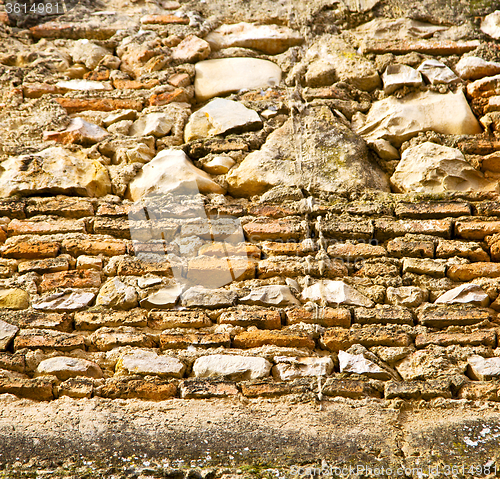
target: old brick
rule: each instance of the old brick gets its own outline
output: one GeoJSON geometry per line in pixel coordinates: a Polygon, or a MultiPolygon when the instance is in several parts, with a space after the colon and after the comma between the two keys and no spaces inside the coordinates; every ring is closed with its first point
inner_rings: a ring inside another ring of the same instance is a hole
{"type": "Polygon", "coordinates": [[[8,393],[9,394],[13,394],[21,398],[25,398],[34,400],[45,401],[53,399],[54,395],[53,389],[55,385],[56,379],[55,377],[41,377],[32,379],[10,378],[0,377],[0,394],[8,393]]]}
{"type": "Polygon", "coordinates": [[[234,244],[218,242],[211,242],[202,246],[198,251],[199,255],[207,256],[224,257],[236,256],[260,259],[261,255],[261,249],[256,245],[242,243],[234,244]]]}
{"type": "Polygon", "coordinates": [[[189,24],[189,18],[166,14],[150,14],[152,15],[147,15],[141,18],[141,24],[158,24],[162,25],[175,24],[189,24]]]}
{"type": "Polygon", "coordinates": [[[187,103],[190,101],[190,97],[188,93],[184,88],[178,88],[173,91],[157,94],[152,95],[149,100],[149,106],[162,106],[174,102],[180,102],[187,103]]]}
{"type": "Polygon", "coordinates": [[[428,275],[434,277],[444,277],[446,272],[446,266],[444,263],[430,259],[406,258],[403,261],[403,273],[408,273],[423,274],[428,275]]]}
{"type": "Polygon", "coordinates": [[[69,270],[69,264],[66,258],[59,257],[57,258],[51,258],[38,260],[34,260],[22,262],[18,263],[18,270],[20,274],[32,272],[39,274],[51,273],[65,271],[69,270]]]}
{"type": "Polygon", "coordinates": [[[467,85],[467,93],[469,97],[476,98],[485,98],[498,95],[500,91],[500,75],[495,75],[482,78],[472,82],[467,85]]]}
{"type": "Polygon", "coordinates": [[[30,28],[30,32],[33,37],[37,39],[42,38],[65,38],[78,40],[82,38],[104,40],[110,38],[119,30],[124,28],[125,24],[107,25],[99,24],[99,26],[93,25],[86,22],[78,23],[80,22],[62,23],[53,21],[37,25],[30,28]]]}
{"type": "Polygon", "coordinates": [[[88,288],[99,287],[101,284],[101,276],[99,272],[91,270],[79,270],[77,271],[74,270],[70,271],[64,271],[53,273],[48,273],[43,275],[41,284],[39,286],[39,291],[42,293],[58,288],[88,288]]]}
{"type": "Polygon", "coordinates": [[[39,98],[47,94],[65,94],[66,90],[54,84],[40,83],[23,83],[23,94],[25,98],[39,98]]]}
{"type": "Polygon", "coordinates": [[[23,219],[26,217],[25,212],[25,199],[15,198],[17,199],[0,199],[0,216],[7,216],[12,219],[23,219]]]}
{"type": "Polygon", "coordinates": [[[459,391],[457,395],[460,399],[491,401],[500,401],[500,386],[498,383],[489,381],[485,382],[479,381],[475,381],[464,384],[459,391]]]}
{"type": "Polygon", "coordinates": [[[208,287],[215,287],[224,284],[228,284],[233,281],[242,281],[255,278],[255,262],[246,259],[234,258],[228,258],[222,259],[210,257],[199,257],[189,261],[188,266],[187,279],[196,284],[201,284],[208,287]]]}
{"type": "Polygon", "coordinates": [[[0,248],[0,251],[3,257],[19,259],[29,259],[52,258],[56,257],[59,252],[60,244],[56,242],[51,242],[43,241],[43,239],[35,239],[30,241],[15,243],[7,243],[0,248]]]}
{"type": "Polygon", "coordinates": [[[148,314],[148,324],[151,329],[161,330],[173,328],[201,328],[210,326],[213,324],[204,312],[192,311],[150,311],[148,314]]]}
{"type": "Polygon", "coordinates": [[[355,244],[345,243],[346,244],[338,243],[328,247],[328,253],[330,257],[350,260],[367,259],[386,256],[387,252],[385,248],[381,246],[364,243],[355,244]]]}
{"type": "Polygon", "coordinates": [[[483,277],[495,278],[500,276],[500,264],[488,262],[478,262],[478,263],[458,265],[453,265],[449,267],[448,266],[447,275],[452,281],[470,281],[476,278],[483,277]]]}
{"type": "Polygon", "coordinates": [[[81,198],[74,198],[59,196],[55,197],[43,198],[31,198],[27,200],[26,209],[27,216],[44,215],[51,215],[62,216],[68,218],[80,218],[92,216],[94,215],[94,209],[92,203],[88,200],[81,198]]]}
{"type": "Polygon", "coordinates": [[[66,313],[57,313],[51,312],[49,313],[32,310],[27,310],[17,311],[4,309],[0,311],[0,319],[17,326],[20,328],[43,329],[48,329],[66,332],[71,332],[73,323],[72,316],[66,313]]]}
{"type": "Polygon", "coordinates": [[[147,321],[146,312],[138,308],[126,311],[90,311],[76,312],[74,317],[75,329],[80,330],[96,330],[102,327],[107,327],[111,328],[120,326],[139,327],[143,327],[147,326],[147,321]]]}
{"type": "Polygon", "coordinates": [[[302,308],[291,309],[286,311],[287,324],[290,325],[299,323],[316,324],[326,327],[338,327],[349,328],[351,324],[351,313],[349,309],[343,308],[319,307],[312,312],[302,308]]]}
{"type": "Polygon", "coordinates": [[[496,233],[500,233],[500,221],[476,221],[464,222],[460,221],[455,224],[455,233],[458,237],[469,240],[483,240],[485,237],[496,233]]]}
{"type": "Polygon", "coordinates": [[[155,79],[147,80],[149,81],[128,80],[115,79],[113,82],[113,87],[116,89],[130,89],[134,90],[141,89],[150,89],[155,87],[159,85],[159,80],[155,79]]]}
{"type": "Polygon", "coordinates": [[[249,310],[235,309],[235,310],[223,312],[218,318],[218,324],[229,324],[242,327],[255,326],[261,329],[281,329],[281,316],[279,311],[267,310],[249,310]]]}
{"type": "Polygon", "coordinates": [[[9,223],[7,231],[8,235],[11,236],[31,234],[42,235],[64,233],[86,233],[86,225],[84,219],[69,220],[55,219],[50,217],[40,216],[38,217],[34,217],[29,220],[20,220],[14,219],[9,223]]]}
{"type": "Polygon", "coordinates": [[[85,349],[84,342],[84,338],[80,336],[47,329],[25,329],[20,330],[14,341],[14,350],[18,350],[24,348],[49,350],[56,349],[60,351],[70,351],[74,349],[85,349]]]}
{"type": "Polygon", "coordinates": [[[402,306],[395,306],[381,305],[380,307],[372,308],[366,308],[360,307],[354,309],[354,322],[362,324],[404,324],[413,325],[413,316],[411,310],[402,306]]]}
{"type": "Polygon", "coordinates": [[[403,55],[415,52],[431,55],[460,55],[476,49],[481,44],[478,40],[459,42],[448,40],[396,40],[366,39],[361,46],[361,50],[363,54],[369,53],[382,54],[391,53],[397,55],[403,55]]]}
{"type": "Polygon", "coordinates": [[[260,217],[281,218],[298,214],[297,210],[293,208],[285,206],[269,205],[254,205],[249,208],[248,213],[250,215],[260,217]]]}
{"type": "Polygon", "coordinates": [[[307,378],[300,378],[293,381],[279,381],[268,379],[261,379],[241,382],[239,383],[243,395],[247,397],[274,397],[289,394],[302,394],[310,392],[312,388],[311,381],[307,378]]]}
{"type": "Polygon", "coordinates": [[[175,87],[185,87],[190,85],[191,81],[190,76],[186,73],[176,73],[174,74],[168,78],[168,83],[175,87]]]}
{"type": "Polygon", "coordinates": [[[347,267],[340,261],[332,260],[320,263],[316,260],[308,261],[301,259],[294,259],[272,258],[268,260],[263,260],[257,263],[257,277],[262,279],[277,276],[291,277],[302,276],[309,274],[313,276],[319,276],[329,278],[343,277],[348,275],[347,267]]]}
{"type": "Polygon", "coordinates": [[[490,154],[496,151],[500,151],[500,140],[495,140],[475,138],[461,141],[457,144],[457,148],[465,154],[485,155],[490,154]]]}
{"type": "Polygon", "coordinates": [[[342,328],[333,328],[326,331],[321,339],[321,344],[328,350],[337,352],[340,350],[346,350],[354,344],[361,344],[366,347],[379,346],[390,346],[394,347],[407,346],[411,344],[411,338],[405,330],[392,327],[378,326],[380,327],[367,327],[356,329],[347,330],[342,328]]]}
{"type": "Polygon", "coordinates": [[[273,345],[281,347],[303,348],[314,349],[315,347],[315,341],[306,334],[296,332],[276,330],[271,331],[257,330],[240,333],[233,339],[233,346],[237,348],[245,348],[243,349],[258,347],[265,345],[273,345]]]}
{"type": "Polygon", "coordinates": [[[423,348],[431,344],[435,344],[444,347],[457,344],[463,346],[476,346],[483,345],[491,347],[495,347],[496,343],[496,335],[494,330],[482,330],[469,333],[446,332],[440,333],[425,333],[417,335],[415,339],[415,346],[418,348],[423,348]]]}
{"type": "Polygon", "coordinates": [[[185,349],[189,347],[213,348],[220,347],[230,347],[231,339],[229,333],[215,333],[211,334],[207,333],[162,333],[160,337],[160,345],[161,349],[185,349]]]}
{"type": "Polygon", "coordinates": [[[81,237],[67,238],[62,241],[62,247],[64,252],[76,257],[82,255],[97,256],[101,255],[106,256],[117,256],[126,254],[127,248],[126,243],[120,240],[113,238],[100,235],[81,237]]]}
{"type": "Polygon", "coordinates": [[[98,234],[108,235],[113,236],[117,238],[124,239],[131,239],[131,226],[128,217],[109,217],[99,216],[94,219],[94,232],[98,234]]]}
{"type": "Polygon", "coordinates": [[[382,241],[399,236],[403,236],[407,234],[425,234],[450,239],[452,231],[452,220],[387,220],[377,219],[375,222],[375,237],[380,241],[382,241]]]}
{"type": "Polygon", "coordinates": [[[388,399],[400,398],[409,400],[414,399],[414,400],[423,399],[427,400],[438,397],[451,398],[452,394],[450,388],[450,381],[448,380],[411,381],[400,382],[391,380],[385,383],[385,398],[388,399]]]}
{"type": "Polygon", "coordinates": [[[159,401],[175,397],[177,393],[177,384],[171,380],[167,380],[153,377],[146,380],[132,377],[130,378],[114,378],[107,380],[105,385],[95,389],[94,394],[101,397],[112,399],[134,399],[155,400],[159,401]]]}
{"type": "Polygon", "coordinates": [[[188,399],[196,398],[197,399],[215,397],[225,397],[238,395],[239,391],[235,382],[217,379],[193,378],[182,381],[179,386],[181,398],[188,399]]]}
{"type": "Polygon", "coordinates": [[[448,258],[456,256],[467,258],[475,262],[488,262],[490,258],[487,252],[483,249],[479,243],[475,242],[466,242],[454,240],[440,240],[436,248],[436,258],[448,258]]]}
{"type": "Polygon", "coordinates": [[[150,336],[135,329],[135,328],[124,326],[119,326],[121,327],[113,328],[103,327],[94,332],[90,337],[92,342],[99,351],[109,351],[116,347],[125,346],[129,346],[143,348],[150,348],[154,346],[154,343],[150,336]]]}
{"type": "Polygon", "coordinates": [[[13,354],[8,352],[0,352],[0,369],[12,371],[20,373],[24,373],[26,368],[25,361],[25,355],[17,353],[13,354]]]}
{"type": "Polygon", "coordinates": [[[325,383],[322,389],[322,393],[327,396],[332,396],[336,397],[339,396],[354,399],[358,399],[368,397],[373,397],[378,398],[383,397],[381,393],[375,389],[367,382],[359,380],[346,379],[328,378],[325,383]]]}
{"type": "Polygon", "coordinates": [[[434,328],[441,328],[456,325],[462,326],[475,324],[492,319],[490,310],[470,307],[454,308],[447,306],[445,307],[441,307],[428,311],[423,311],[418,314],[418,322],[423,325],[434,328]]]}
{"type": "Polygon", "coordinates": [[[404,237],[400,237],[389,241],[386,246],[388,254],[400,258],[406,257],[419,258],[434,258],[435,243],[431,241],[412,240],[404,237]]]}
{"type": "Polygon", "coordinates": [[[316,229],[321,231],[326,238],[333,238],[339,240],[368,240],[373,237],[374,229],[372,221],[362,221],[364,220],[353,221],[323,220],[320,225],[316,223],[316,229]]]}
{"type": "Polygon", "coordinates": [[[67,98],[63,97],[54,99],[64,108],[65,108],[68,114],[78,113],[78,112],[91,110],[96,111],[111,111],[123,109],[133,109],[141,112],[143,106],[142,102],[138,100],[126,99],[103,98],[95,99],[87,99],[67,98]]]}
{"type": "Polygon", "coordinates": [[[305,231],[305,225],[301,222],[295,219],[289,219],[267,220],[259,219],[243,225],[243,229],[247,238],[251,242],[255,242],[263,240],[281,240],[283,241],[298,240],[304,239],[305,231]]]}
{"type": "Polygon", "coordinates": [[[147,274],[150,274],[168,277],[173,277],[172,266],[165,256],[160,256],[161,261],[155,262],[143,261],[136,257],[124,257],[117,262],[116,274],[119,276],[143,276],[147,274]]]}
{"type": "Polygon", "coordinates": [[[396,216],[403,218],[420,219],[438,219],[450,217],[454,217],[467,216],[471,215],[471,207],[468,203],[454,202],[440,202],[432,203],[424,202],[422,203],[400,203],[396,206],[395,211],[396,216]]]}
{"type": "Polygon", "coordinates": [[[60,384],[57,388],[57,393],[58,397],[65,396],[71,397],[76,399],[85,398],[91,398],[93,393],[94,387],[93,382],[91,378],[81,377],[76,377],[68,379],[60,384]]]}

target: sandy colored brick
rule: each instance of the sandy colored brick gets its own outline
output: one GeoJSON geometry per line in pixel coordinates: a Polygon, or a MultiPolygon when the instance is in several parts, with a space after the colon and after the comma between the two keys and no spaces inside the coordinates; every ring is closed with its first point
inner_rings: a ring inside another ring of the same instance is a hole
{"type": "Polygon", "coordinates": [[[452,220],[391,220],[379,219],[374,221],[375,223],[375,237],[380,241],[384,241],[388,239],[409,234],[423,234],[450,239],[452,232],[452,220]]]}
{"type": "Polygon", "coordinates": [[[476,324],[493,319],[492,316],[491,310],[476,308],[453,308],[449,307],[441,307],[428,311],[423,311],[418,314],[418,323],[433,328],[442,328],[450,326],[463,326],[476,324]]]}
{"type": "Polygon", "coordinates": [[[29,259],[52,258],[56,257],[60,249],[60,244],[56,242],[44,242],[43,240],[37,241],[31,241],[21,242],[14,244],[6,244],[1,247],[0,251],[2,256],[6,258],[25,259],[29,260],[29,259]]]}
{"type": "Polygon", "coordinates": [[[364,243],[355,244],[345,243],[346,244],[338,243],[328,247],[328,253],[330,257],[350,260],[365,259],[387,256],[387,252],[385,248],[381,246],[364,243]]]}
{"type": "Polygon", "coordinates": [[[156,378],[148,378],[147,380],[122,378],[113,378],[106,381],[105,385],[101,387],[95,388],[94,395],[111,399],[133,399],[154,400],[158,401],[168,399],[177,395],[177,385],[171,380],[156,378]]]}
{"type": "Polygon", "coordinates": [[[471,215],[471,207],[469,203],[453,202],[437,202],[435,203],[422,202],[418,203],[400,203],[395,207],[395,215],[401,218],[422,219],[438,219],[450,217],[458,217],[471,215]]]}
{"type": "Polygon", "coordinates": [[[30,234],[39,235],[66,233],[86,233],[86,222],[82,219],[69,220],[59,219],[52,219],[48,217],[38,216],[28,220],[20,220],[14,219],[8,224],[7,232],[9,236],[24,235],[30,234]]]}
{"type": "Polygon", "coordinates": [[[410,240],[412,239],[402,238],[396,238],[388,242],[386,246],[389,255],[399,258],[407,257],[414,258],[434,258],[435,243],[431,241],[410,240]]]}
{"type": "Polygon", "coordinates": [[[5,378],[0,378],[0,394],[13,394],[21,398],[25,398],[34,400],[45,401],[50,400],[54,398],[54,390],[56,379],[55,377],[47,377],[31,379],[5,378]]]}
{"type": "Polygon", "coordinates": [[[116,347],[123,346],[127,346],[143,348],[150,348],[154,346],[154,343],[150,336],[134,328],[125,326],[122,326],[114,328],[103,327],[95,331],[90,337],[93,344],[99,351],[109,351],[116,347]]]}
{"type": "Polygon", "coordinates": [[[84,339],[82,336],[46,329],[33,329],[21,329],[14,340],[14,350],[16,351],[24,348],[31,349],[36,349],[51,350],[55,349],[61,351],[70,351],[74,349],[85,349],[84,339]]]}
{"type": "Polygon", "coordinates": [[[349,328],[351,324],[351,313],[349,309],[342,308],[318,307],[316,311],[311,311],[301,308],[292,309],[286,311],[287,324],[290,325],[299,323],[316,324],[326,327],[338,327],[349,328]]]}
{"type": "Polygon", "coordinates": [[[305,225],[301,222],[295,219],[260,220],[260,219],[243,225],[243,229],[247,238],[250,242],[254,242],[266,240],[281,240],[283,241],[298,240],[304,239],[305,231],[305,225]]]}
{"type": "Polygon", "coordinates": [[[410,309],[402,306],[395,306],[381,305],[380,307],[372,308],[366,308],[360,307],[354,309],[354,317],[353,322],[364,324],[404,324],[413,325],[413,316],[410,309]]]}
{"type": "Polygon", "coordinates": [[[212,323],[208,316],[203,312],[193,311],[150,311],[148,314],[148,326],[153,329],[160,330],[175,328],[199,328],[211,326],[212,323]]]}
{"type": "Polygon", "coordinates": [[[96,235],[95,237],[79,238],[74,238],[64,239],[62,243],[63,251],[76,257],[82,255],[99,256],[97,255],[110,256],[125,255],[127,248],[125,242],[118,239],[110,238],[105,238],[96,235]]]}
{"type": "Polygon", "coordinates": [[[97,311],[88,311],[76,312],[74,316],[75,330],[85,330],[94,331],[102,327],[107,327],[111,328],[120,326],[139,327],[147,327],[147,319],[145,311],[138,308],[125,311],[113,311],[109,310],[97,311]]]}
{"type": "Polygon", "coordinates": [[[489,278],[495,278],[500,277],[500,263],[484,262],[479,262],[477,263],[458,265],[453,265],[448,267],[447,274],[448,278],[454,281],[470,281],[476,278],[486,277],[489,278]]]}
{"type": "Polygon", "coordinates": [[[483,345],[494,348],[496,344],[496,334],[494,330],[484,330],[482,331],[476,331],[469,333],[455,333],[451,332],[435,333],[425,333],[417,335],[415,339],[415,346],[418,348],[423,348],[431,344],[433,344],[444,347],[452,345],[469,346],[476,346],[483,345]]]}
{"type": "Polygon", "coordinates": [[[366,397],[373,397],[378,398],[382,397],[382,393],[373,388],[369,383],[359,380],[328,378],[323,387],[322,392],[325,396],[344,397],[354,399],[358,399],[366,397]]]}
{"type": "Polygon", "coordinates": [[[208,379],[194,378],[192,379],[185,380],[180,383],[179,388],[181,398],[186,399],[198,399],[214,397],[222,397],[235,396],[240,393],[235,382],[215,379],[208,379]]]}
{"type": "Polygon", "coordinates": [[[141,111],[143,107],[142,101],[138,100],[116,99],[112,98],[88,99],[64,98],[64,97],[55,99],[62,107],[66,109],[67,113],[71,114],[89,110],[98,111],[111,111],[125,109],[133,109],[139,111],[141,111]]]}
{"type": "Polygon", "coordinates": [[[448,258],[456,256],[467,258],[474,262],[487,262],[491,260],[487,252],[483,249],[479,243],[471,241],[445,240],[440,240],[436,248],[436,258],[448,258]]]}
{"type": "Polygon", "coordinates": [[[360,344],[366,347],[379,346],[384,346],[399,347],[411,345],[411,338],[405,330],[388,327],[380,326],[378,327],[368,327],[348,330],[341,328],[332,328],[327,330],[323,335],[320,341],[321,345],[328,350],[337,352],[341,350],[347,350],[351,346],[355,344],[360,344]]]}
{"type": "Polygon", "coordinates": [[[463,239],[472,240],[483,240],[487,236],[497,233],[500,233],[500,221],[476,221],[462,222],[460,221],[455,224],[455,232],[456,236],[463,239]]]}
{"type": "Polygon", "coordinates": [[[162,350],[177,349],[185,349],[189,347],[210,348],[224,347],[228,348],[231,344],[231,339],[229,333],[179,333],[162,333],[160,336],[160,346],[162,350]]]}
{"type": "Polygon", "coordinates": [[[227,324],[244,327],[255,326],[261,329],[281,329],[281,315],[279,311],[267,310],[246,310],[236,309],[229,311],[224,311],[218,318],[217,322],[220,324],[227,324]]]}
{"type": "Polygon", "coordinates": [[[65,271],[54,273],[43,274],[42,281],[39,286],[39,291],[42,293],[59,288],[95,288],[101,286],[101,276],[99,272],[91,270],[83,270],[77,271],[74,270],[70,271],[65,271]]]}
{"type": "Polygon", "coordinates": [[[254,331],[248,331],[236,335],[233,341],[233,346],[237,348],[241,348],[245,349],[259,347],[265,345],[273,345],[281,347],[301,348],[314,349],[315,347],[315,341],[306,334],[286,331],[278,331],[256,330],[254,331]]]}

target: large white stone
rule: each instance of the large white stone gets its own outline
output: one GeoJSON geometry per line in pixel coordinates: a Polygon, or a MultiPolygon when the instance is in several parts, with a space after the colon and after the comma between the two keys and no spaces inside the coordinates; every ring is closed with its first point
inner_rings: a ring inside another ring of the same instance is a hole
{"type": "Polygon", "coordinates": [[[441,193],[447,191],[470,191],[488,189],[494,189],[496,183],[485,179],[482,173],[472,167],[470,163],[466,161],[460,150],[440,145],[430,142],[426,142],[417,146],[406,149],[391,179],[392,186],[398,192],[441,193]]]}
{"type": "Polygon", "coordinates": [[[134,122],[130,128],[129,133],[130,136],[139,136],[139,137],[152,135],[156,137],[161,137],[167,135],[171,130],[174,124],[174,118],[164,113],[158,112],[153,112],[143,116],[134,122]]]}
{"type": "Polygon", "coordinates": [[[140,303],[141,307],[150,309],[154,308],[163,309],[169,309],[174,307],[179,297],[182,292],[182,288],[178,285],[173,286],[168,288],[163,288],[153,293],[146,298],[142,299],[140,303]]]}
{"type": "Polygon", "coordinates": [[[277,65],[272,62],[265,60],[250,58],[226,58],[198,62],[195,66],[196,75],[194,84],[196,97],[199,101],[207,100],[216,96],[223,95],[245,89],[252,89],[273,87],[279,84],[281,80],[281,70],[277,65]]]}
{"type": "Polygon", "coordinates": [[[446,292],[436,299],[435,303],[444,303],[451,304],[462,303],[485,307],[489,305],[489,297],[480,286],[472,283],[467,283],[461,285],[446,292]]]}
{"type": "Polygon", "coordinates": [[[161,377],[173,377],[180,378],[183,376],[186,366],[178,359],[170,356],[158,355],[155,351],[143,350],[138,349],[124,353],[117,362],[115,371],[117,375],[131,375],[135,374],[146,375],[157,375],[161,377]]]}
{"type": "Polygon", "coordinates": [[[218,50],[226,48],[235,47],[251,48],[262,51],[269,54],[277,54],[283,52],[292,46],[299,45],[303,42],[303,37],[297,32],[287,27],[270,24],[271,25],[258,25],[242,22],[237,24],[223,25],[217,28],[207,35],[205,39],[210,45],[213,50],[218,50]]]}
{"type": "Polygon", "coordinates": [[[185,142],[189,142],[194,140],[217,135],[236,130],[243,131],[262,126],[262,121],[257,112],[246,107],[239,102],[218,98],[213,100],[199,110],[192,114],[185,128],[184,134],[185,142]]]}
{"type": "Polygon", "coordinates": [[[331,357],[294,357],[278,356],[273,359],[277,363],[272,369],[273,377],[278,380],[291,380],[303,377],[319,377],[329,375],[333,370],[334,365],[331,357]]]}
{"type": "Polygon", "coordinates": [[[19,329],[18,327],[4,321],[0,319],[0,351],[5,351],[11,341],[17,333],[19,329]]]}
{"type": "Polygon", "coordinates": [[[226,355],[215,354],[217,355],[204,356],[197,359],[193,366],[193,373],[195,377],[207,378],[208,377],[222,377],[233,380],[246,380],[262,378],[269,376],[272,364],[265,359],[261,357],[226,355]]]}
{"type": "Polygon", "coordinates": [[[462,57],[460,61],[456,64],[455,69],[461,78],[471,80],[476,80],[485,77],[496,75],[500,73],[500,62],[495,62],[487,61],[481,58],[473,56],[462,57]]]}
{"type": "Polygon", "coordinates": [[[168,149],[164,150],[157,154],[155,158],[145,165],[134,179],[129,186],[129,198],[135,201],[148,194],[166,194],[174,192],[192,194],[198,193],[206,194],[211,193],[224,194],[225,190],[211,179],[209,175],[193,165],[183,151],[179,150],[168,149]]]}
{"type": "Polygon", "coordinates": [[[416,87],[423,85],[422,77],[420,73],[411,67],[403,64],[393,64],[388,66],[382,76],[385,94],[390,94],[403,86],[416,87]]]}
{"type": "Polygon", "coordinates": [[[486,16],[481,23],[481,31],[485,33],[491,37],[495,39],[500,39],[500,10],[497,10],[492,13],[486,16]]]}
{"type": "Polygon", "coordinates": [[[125,285],[119,278],[109,278],[101,288],[97,297],[96,302],[96,306],[105,306],[119,310],[128,310],[138,305],[138,298],[137,293],[134,287],[125,285]]]}
{"type": "Polygon", "coordinates": [[[105,167],[98,161],[89,159],[83,152],[73,152],[63,147],[51,147],[34,154],[11,157],[1,164],[0,177],[0,197],[6,197],[16,194],[24,196],[38,194],[66,194],[84,196],[103,196],[111,192],[111,186],[108,174],[105,167]]]}
{"type": "Polygon", "coordinates": [[[70,80],[66,81],[60,81],[56,83],[56,87],[69,90],[86,91],[99,91],[97,90],[108,91],[113,90],[112,85],[108,82],[97,81],[87,80],[70,80]]]}
{"type": "Polygon", "coordinates": [[[500,357],[485,358],[481,356],[477,355],[468,358],[468,370],[471,377],[476,380],[485,381],[494,379],[498,379],[500,376],[500,357]]]}
{"type": "Polygon", "coordinates": [[[240,302],[244,304],[254,305],[273,306],[279,307],[294,306],[301,305],[295,297],[288,286],[276,285],[270,285],[268,286],[264,286],[253,289],[250,294],[240,299],[240,302]]]}
{"type": "Polygon", "coordinates": [[[361,354],[351,354],[342,350],[338,353],[340,372],[347,373],[364,375],[376,379],[391,379],[389,373],[370,360],[366,358],[361,354]]]}
{"type": "Polygon", "coordinates": [[[59,380],[64,381],[72,377],[82,376],[94,378],[101,378],[103,375],[102,371],[98,364],[84,359],[62,356],[47,359],[40,362],[35,372],[36,376],[45,375],[55,375],[59,380]]]}
{"type": "Polygon", "coordinates": [[[432,84],[444,84],[453,83],[459,80],[456,74],[448,67],[443,63],[435,59],[430,59],[425,61],[419,66],[418,71],[432,84]]]}
{"type": "Polygon", "coordinates": [[[370,160],[365,142],[349,128],[337,121],[330,109],[324,106],[306,108],[293,119],[287,120],[284,125],[270,134],[261,149],[251,153],[236,167],[232,168],[227,177],[229,193],[234,196],[247,197],[259,195],[276,186],[285,186],[303,188],[311,192],[334,192],[378,190],[389,191],[388,177],[379,166],[370,160]]]}
{"type": "Polygon", "coordinates": [[[421,132],[432,130],[438,133],[457,135],[472,135],[482,133],[482,128],[472,112],[468,103],[464,96],[462,91],[452,92],[445,94],[441,94],[430,91],[411,94],[401,99],[391,97],[374,103],[366,116],[358,114],[355,123],[355,130],[368,141],[374,141],[381,138],[390,141],[393,145],[397,146],[421,132]]]}
{"type": "Polygon", "coordinates": [[[372,307],[374,303],[368,298],[357,291],[357,290],[341,281],[326,280],[322,280],[306,288],[302,292],[302,296],[303,300],[308,301],[324,302],[328,304],[343,304],[367,307],[372,307]]]}

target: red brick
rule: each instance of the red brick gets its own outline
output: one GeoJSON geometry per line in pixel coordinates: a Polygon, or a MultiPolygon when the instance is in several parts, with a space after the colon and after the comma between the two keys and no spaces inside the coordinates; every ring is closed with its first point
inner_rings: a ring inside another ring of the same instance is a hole
{"type": "Polygon", "coordinates": [[[64,108],[65,108],[68,114],[76,113],[89,110],[98,111],[112,111],[122,109],[133,109],[138,111],[142,110],[143,106],[142,102],[138,100],[118,99],[109,98],[89,99],[63,98],[56,98],[55,100],[64,108]]]}
{"type": "Polygon", "coordinates": [[[107,239],[96,237],[89,237],[87,238],[64,239],[62,243],[62,247],[64,252],[76,257],[80,255],[86,255],[97,256],[101,255],[108,256],[114,256],[123,255],[126,253],[127,249],[126,243],[120,240],[111,238],[107,239]]]}
{"type": "Polygon", "coordinates": [[[168,92],[157,94],[152,95],[149,100],[149,106],[160,106],[168,104],[174,102],[184,102],[188,103],[190,100],[188,93],[183,88],[179,88],[171,92],[168,92]]]}
{"type": "Polygon", "coordinates": [[[23,259],[30,259],[53,258],[58,255],[60,247],[59,243],[38,241],[31,241],[29,242],[22,242],[15,244],[7,244],[1,247],[0,251],[2,256],[6,258],[23,259]]]}
{"type": "Polygon", "coordinates": [[[47,94],[64,94],[66,90],[57,86],[52,84],[42,83],[23,83],[23,94],[25,98],[39,98],[47,94]]]}

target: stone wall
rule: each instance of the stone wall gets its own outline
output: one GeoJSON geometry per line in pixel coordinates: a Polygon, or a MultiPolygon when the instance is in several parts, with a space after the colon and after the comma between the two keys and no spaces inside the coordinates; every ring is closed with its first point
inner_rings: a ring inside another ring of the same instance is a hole
{"type": "MultiPolygon", "coordinates": [[[[98,403],[112,415],[125,403],[138,408],[180,408],[194,418],[202,408],[235,408],[240,402],[264,409],[268,400],[278,408],[295,403],[322,408],[365,407],[381,412],[386,408],[460,408],[471,415],[477,406],[495,412],[500,398],[500,319],[500,138],[500,15],[488,4],[454,10],[435,2],[416,5],[407,17],[397,2],[248,3],[247,9],[238,2],[107,2],[99,6],[71,5],[66,15],[15,15],[14,2],[4,0],[0,28],[0,161],[0,390],[5,416],[24,409],[44,411],[49,400],[59,412],[98,403]]],[[[312,463],[325,457],[319,452],[307,455],[294,440],[295,452],[287,462],[285,446],[276,453],[278,463],[312,463]]],[[[3,461],[13,463],[24,438],[11,436],[3,461]]],[[[270,457],[263,445],[254,456],[239,458],[242,464],[270,457]]],[[[178,456],[193,459],[200,451],[177,449],[178,456]]],[[[388,445],[388,464],[396,464],[398,455],[388,445]]],[[[124,456],[126,435],[121,435],[119,453],[124,456]]],[[[494,446],[483,459],[485,464],[496,454],[494,446]]],[[[39,449],[38,457],[50,457],[51,451],[39,449]]],[[[79,440],[65,432],[69,444],[79,440]]],[[[82,445],[81,456],[93,455],[82,445]]],[[[227,463],[219,456],[214,465],[227,463]]]]}

